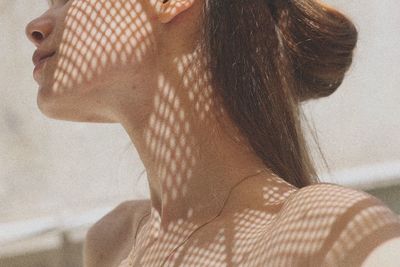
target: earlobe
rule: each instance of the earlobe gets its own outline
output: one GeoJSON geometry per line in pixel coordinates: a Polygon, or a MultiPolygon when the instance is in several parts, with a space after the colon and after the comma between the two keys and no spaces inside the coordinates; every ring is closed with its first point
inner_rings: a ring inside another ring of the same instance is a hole
{"type": "Polygon", "coordinates": [[[176,16],[185,11],[192,6],[195,0],[159,0],[162,1],[162,6],[160,10],[159,17],[160,22],[165,23],[167,23],[173,20],[176,16]]]}

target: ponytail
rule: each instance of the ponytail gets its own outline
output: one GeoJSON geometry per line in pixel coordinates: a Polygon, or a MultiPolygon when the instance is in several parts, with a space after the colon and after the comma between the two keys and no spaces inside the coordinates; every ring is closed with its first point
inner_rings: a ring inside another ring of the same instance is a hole
{"type": "Polygon", "coordinates": [[[260,0],[244,1],[208,0],[204,10],[204,50],[207,56],[215,97],[221,104],[246,138],[254,151],[274,173],[296,187],[300,188],[319,181],[301,128],[299,107],[300,101],[330,95],[342,82],[344,75],[351,63],[352,53],[358,35],[352,23],[339,13],[312,0],[284,1],[272,1],[260,0]]]}

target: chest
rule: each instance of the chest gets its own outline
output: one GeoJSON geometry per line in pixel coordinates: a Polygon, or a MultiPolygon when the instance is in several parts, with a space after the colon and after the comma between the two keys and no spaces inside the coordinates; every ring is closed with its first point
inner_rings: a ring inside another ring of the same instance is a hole
{"type": "Polygon", "coordinates": [[[319,249],[324,243],[323,233],[315,234],[301,226],[309,225],[309,222],[301,222],[301,214],[297,218],[293,212],[290,217],[284,212],[273,214],[262,211],[251,210],[233,215],[230,219],[210,225],[194,234],[182,244],[188,233],[181,231],[172,232],[157,239],[151,238],[143,232],[139,234],[136,247],[132,250],[124,265],[118,267],[139,266],[206,266],[244,266],[248,267],[259,266],[318,266],[312,262],[319,260],[318,253],[319,249]]]}
{"type": "Polygon", "coordinates": [[[348,224],[349,218],[353,218],[358,210],[370,203],[369,197],[364,193],[344,188],[331,184],[321,184],[306,187],[294,194],[281,206],[276,207],[277,212],[273,212],[263,204],[254,208],[233,213],[231,217],[209,225],[191,236],[182,246],[178,246],[183,236],[187,236],[186,232],[179,227],[169,232],[170,234],[157,239],[149,238],[145,230],[141,231],[136,241],[137,247],[132,248],[130,256],[118,267],[141,266],[191,266],[195,267],[199,266],[242,266],[246,267],[263,266],[273,267],[278,266],[303,267],[340,266],[336,263],[346,250],[351,251],[353,240],[358,240],[362,234],[356,224],[348,224]],[[343,232],[350,227],[355,231],[347,231],[343,237],[343,232]],[[345,242],[335,243],[340,236],[345,242]],[[132,260],[130,264],[128,258],[132,260]]]}
{"type": "Polygon", "coordinates": [[[131,264],[119,267],[138,266],[195,266],[223,266],[232,267],[239,266],[250,267],[267,266],[272,267],[276,266],[307,267],[321,266],[327,253],[332,245],[335,231],[341,223],[340,219],[349,201],[339,201],[340,197],[334,192],[323,191],[320,195],[313,191],[319,189],[313,186],[306,193],[294,195],[290,200],[280,205],[248,209],[235,212],[221,220],[211,223],[192,235],[184,242],[185,238],[191,231],[186,232],[180,227],[173,228],[167,234],[155,239],[146,234],[145,228],[139,233],[136,245],[130,254],[131,264]]]}

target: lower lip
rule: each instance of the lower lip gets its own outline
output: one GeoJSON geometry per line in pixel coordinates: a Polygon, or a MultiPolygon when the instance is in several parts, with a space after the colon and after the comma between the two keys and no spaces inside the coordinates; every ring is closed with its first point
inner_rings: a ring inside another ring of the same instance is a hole
{"type": "Polygon", "coordinates": [[[41,67],[45,65],[43,64],[46,63],[48,59],[49,59],[54,55],[47,57],[43,59],[36,65],[35,66],[34,70],[33,71],[34,76],[35,74],[36,73],[43,68],[41,67]]]}

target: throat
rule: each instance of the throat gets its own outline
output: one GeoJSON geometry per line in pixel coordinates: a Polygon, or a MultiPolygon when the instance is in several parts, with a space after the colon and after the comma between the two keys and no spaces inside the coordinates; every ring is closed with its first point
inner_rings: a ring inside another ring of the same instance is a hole
{"type": "MultiPolygon", "coordinates": [[[[186,195],[176,199],[165,199],[159,210],[153,205],[151,211],[151,217],[150,222],[155,236],[161,235],[170,232],[172,228],[178,228],[184,231],[186,229],[189,231],[206,224],[214,220],[228,216],[235,212],[239,213],[247,209],[265,209],[269,203],[272,207],[286,199],[289,194],[297,189],[280,178],[271,174],[264,168],[247,175],[242,175],[234,180],[237,181],[229,186],[222,183],[215,183],[206,190],[203,190],[186,195]]],[[[275,212],[276,208],[272,208],[270,212],[275,212]]]]}

